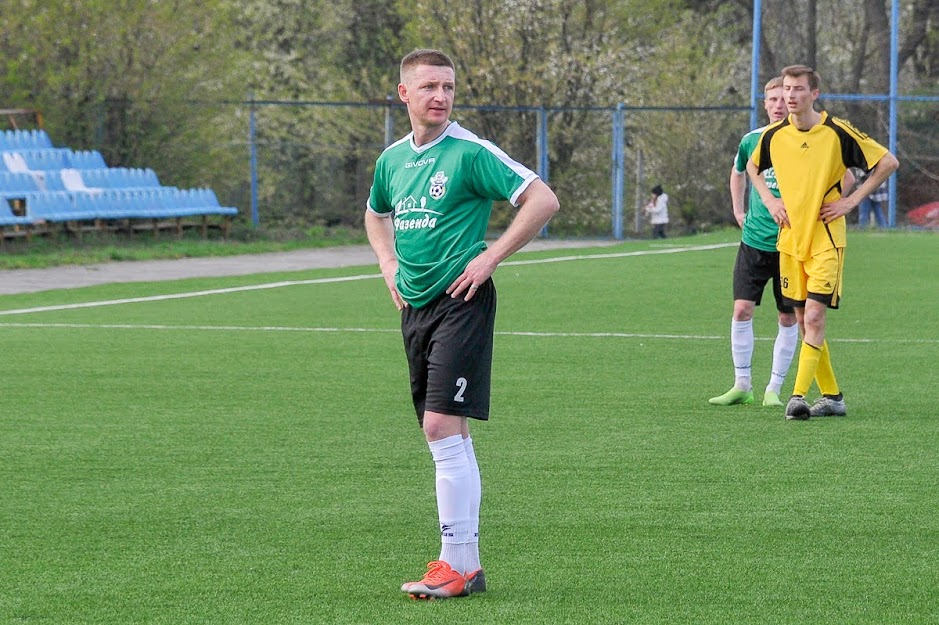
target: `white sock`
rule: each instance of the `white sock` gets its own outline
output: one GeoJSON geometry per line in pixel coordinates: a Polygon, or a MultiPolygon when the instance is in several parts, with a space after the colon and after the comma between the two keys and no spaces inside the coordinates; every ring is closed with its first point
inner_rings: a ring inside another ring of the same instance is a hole
{"type": "Polygon", "coordinates": [[[481,500],[481,480],[472,438],[468,436],[463,441],[470,468],[470,527],[467,560],[465,573],[473,572],[481,568],[478,545],[479,537],[479,515],[481,500]]]}
{"type": "Polygon", "coordinates": [[[799,328],[798,324],[788,327],[779,324],[777,336],[774,345],[772,369],[770,381],[766,390],[778,393],[780,392],[798,345],[799,339],[799,328]]]}
{"type": "Polygon", "coordinates": [[[752,319],[745,321],[732,320],[731,341],[732,358],[735,370],[735,387],[744,391],[752,390],[751,373],[751,363],[754,344],[754,339],[752,319]]]}
{"type": "Polygon", "coordinates": [[[470,513],[471,477],[469,461],[464,446],[462,435],[458,434],[446,438],[428,443],[435,463],[436,473],[436,493],[442,545],[439,559],[448,563],[454,570],[464,572],[466,565],[465,545],[469,542],[470,524],[470,513]]]}

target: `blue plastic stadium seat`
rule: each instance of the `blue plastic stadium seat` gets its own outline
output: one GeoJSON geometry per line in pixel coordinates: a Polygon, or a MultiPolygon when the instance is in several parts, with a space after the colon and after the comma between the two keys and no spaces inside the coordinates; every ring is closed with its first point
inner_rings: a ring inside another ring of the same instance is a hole
{"type": "Polygon", "coordinates": [[[161,187],[160,183],[156,174],[152,169],[135,168],[128,171],[127,176],[131,186],[138,187],[161,187]]]}
{"type": "Polygon", "coordinates": [[[6,130],[0,133],[0,151],[15,151],[51,148],[54,146],[45,130],[36,129],[34,130],[6,130]]]}
{"type": "Polygon", "coordinates": [[[14,142],[13,135],[14,131],[10,130],[4,130],[0,135],[0,151],[16,150],[16,146],[14,142]]]}
{"type": "Polygon", "coordinates": [[[72,193],[74,203],[75,211],[90,216],[86,219],[97,219],[101,211],[102,193],[77,191],[72,193]]]}
{"type": "Polygon", "coordinates": [[[141,186],[150,187],[157,187],[162,186],[157,175],[153,169],[150,168],[140,169],[139,171],[141,186]]]}
{"type": "Polygon", "coordinates": [[[170,198],[175,208],[176,216],[223,215],[236,215],[238,211],[234,208],[220,206],[217,197],[212,189],[204,188],[177,190],[170,198]]]}
{"type": "Polygon", "coordinates": [[[238,212],[237,208],[231,207],[225,207],[221,206],[214,191],[209,188],[203,188],[199,189],[195,189],[196,195],[207,214],[229,215],[230,216],[236,215],[238,212]]]}
{"type": "Polygon", "coordinates": [[[49,221],[66,221],[59,216],[70,212],[71,197],[67,194],[59,192],[37,192],[28,195],[26,198],[26,206],[27,216],[36,221],[42,220],[49,221]]]}
{"type": "Polygon", "coordinates": [[[166,196],[168,216],[181,217],[192,216],[202,214],[197,204],[193,199],[188,191],[184,189],[174,189],[166,196]]]}
{"type": "Polygon", "coordinates": [[[50,148],[54,147],[50,137],[45,130],[39,129],[35,129],[31,131],[32,141],[35,146],[39,148],[50,148]]]}
{"type": "Polygon", "coordinates": [[[58,222],[91,220],[95,218],[94,212],[86,212],[76,205],[72,194],[67,192],[47,191],[29,195],[26,202],[27,216],[34,221],[43,220],[51,222],[58,222]]]}
{"type": "Polygon", "coordinates": [[[112,168],[100,167],[81,170],[81,175],[84,182],[88,187],[106,188],[113,189],[132,188],[159,187],[160,183],[153,169],[125,168],[112,168]]]}
{"type": "Polygon", "coordinates": [[[94,192],[79,192],[75,193],[76,206],[85,212],[93,214],[95,219],[106,220],[115,220],[139,218],[138,212],[125,195],[125,191],[113,190],[98,190],[94,192]]]}
{"type": "Polygon", "coordinates": [[[111,170],[106,168],[94,169],[82,170],[81,175],[83,180],[87,186],[102,188],[113,188],[111,170]]]}
{"type": "Polygon", "coordinates": [[[189,212],[176,200],[180,190],[173,187],[153,187],[142,190],[146,200],[147,216],[153,218],[171,218],[188,216],[189,212]]]}
{"type": "Polygon", "coordinates": [[[206,188],[180,190],[176,187],[162,186],[156,172],[150,168],[108,167],[101,153],[96,150],[74,150],[54,147],[47,133],[42,130],[9,130],[0,132],[0,166],[0,226],[29,224],[40,221],[59,222],[99,219],[162,219],[214,215],[236,216],[239,209],[221,206],[214,192],[206,188]],[[26,208],[25,216],[14,215],[9,205],[9,198],[24,200],[26,208]]]}
{"type": "Polygon", "coordinates": [[[103,219],[121,219],[138,217],[130,203],[121,190],[105,189],[93,203],[96,205],[96,217],[103,219]]]}
{"type": "Polygon", "coordinates": [[[141,219],[159,216],[161,206],[160,200],[150,195],[155,189],[143,188],[122,188],[118,189],[105,189],[100,193],[97,202],[98,210],[97,217],[104,219],[141,219]]]}
{"type": "Polygon", "coordinates": [[[81,150],[71,152],[69,159],[70,167],[76,169],[85,170],[106,168],[107,166],[101,153],[96,150],[81,150]]]}
{"type": "Polygon", "coordinates": [[[172,217],[187,217],[198,213],[194,209],[195,207],[191,206],[191,202],[187,202],[187,194],[185,189],[181,189],[173,187],[167,195],[165,200],[168,208],[172,213],[172,217]]]}
{"type": "Polygon", "coordinates": [[[90,169],[86,170],[82,170],[80,175],[81,175],[82,180],[86,186],[94,188],[106,188],[107,185],[104,182],[105,174],[103,173],[107,170],[101,169],[90,169]]]}
{"type": "Polygon", "coordinates": [[[30,170],[59,170],[70,167],[70,155],[72,151],[66,148],[46,148],[40,149],[18,150],[30,170]]]}
{"type": "Polygon", "coordinates": [[[30,149],[45,149],[54,147],[52,142],[45,130],[39,129],[27,130],[17,131],[21,139],[23,148],[30,149]]]}
{"type": "Polygon", "coordinates": [[[16,193],[31,192],[35,192],[40,190],[35,177],[32,174],[24,172],[12,172],[2,171],[0,174],[0,192],[12,192],[16,193]]]}
{"type": "Polygon", "coordinates": [[[48,171],[36,172],[39,176],[37,182],[45,191],[66,191],[61,174],[61,170],[46,170],[48,171]]]}

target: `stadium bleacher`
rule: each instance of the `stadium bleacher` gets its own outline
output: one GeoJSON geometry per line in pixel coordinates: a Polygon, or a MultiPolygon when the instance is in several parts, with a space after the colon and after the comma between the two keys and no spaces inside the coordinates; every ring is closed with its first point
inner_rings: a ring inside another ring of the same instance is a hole
{"type": "Polygon", "coordinates": [[[222,226],[227,237],[231,219],[238,212],[237,208],[221,206],[214,192],[208,188],[184,189],[162,185],[154,171],[148,168],[108,167],[101,153],[95,150],[74,150],[64,147],[55,147],[47,133],[43,129],[7,130],[0,132],[0,240],[11,234],[28,236],[33,232],[48,232],[50,224],[63,224],[71,231],[80,233],[82,229],[127,226],[137,220],[144,221],[156,234],[163,225],[161,220],[175,220],[170,224],[181,234],[185,218],[198,217],[204,237],[210,216],[223,216],[222,226]]]}

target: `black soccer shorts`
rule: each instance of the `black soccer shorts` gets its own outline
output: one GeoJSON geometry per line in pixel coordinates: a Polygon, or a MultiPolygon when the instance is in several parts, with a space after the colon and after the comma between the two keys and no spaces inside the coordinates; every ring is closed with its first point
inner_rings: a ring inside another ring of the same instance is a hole
{"type": "Polygon", "coordinates": [[[753,301],[756,305],[760,305],[763,292],[767,283],[772,281],[777,311],[784,313],[794,313],[793,307],[786,304],[783,300],[779,268],[779,253],[763,251],[741,242],[736,259],[733,274],[733,300],[740,300],[753,301]]]}
{"type": "Polygon", "coordinates": [[[489,418],[492,355],[496,304],[496,292],[494,282],[490,279],[481,285],[469,302],[464,301],[465,291],[459,298],[452,298],[445,293],[422,308],[407,307],[402,312],[401,326],[409,368],[412,399],[419,423],[422,427],[424,411],[484,420],[489,418]]]}

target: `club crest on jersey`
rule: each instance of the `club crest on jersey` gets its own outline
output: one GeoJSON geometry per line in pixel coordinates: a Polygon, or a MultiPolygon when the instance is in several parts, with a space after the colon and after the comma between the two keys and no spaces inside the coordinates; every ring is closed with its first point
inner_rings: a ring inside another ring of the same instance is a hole
{"type": "Polygon", "coordinates": [[[433,176],[430,181],[429,193],[430,197],[436,200],[440,200],[446,193],[446,184],[449,179],[443,171],[438,171],[433,176]]]}

